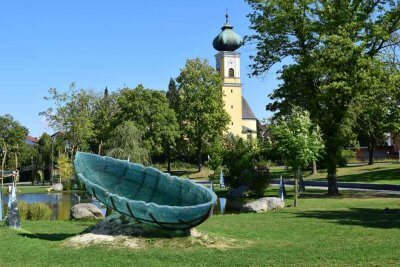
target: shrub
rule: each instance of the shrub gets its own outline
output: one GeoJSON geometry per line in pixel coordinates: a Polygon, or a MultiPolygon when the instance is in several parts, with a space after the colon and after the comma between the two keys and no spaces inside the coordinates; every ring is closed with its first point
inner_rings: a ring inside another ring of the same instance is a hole
{"type": "Polygon", "coordinates": [[[18,204],[18,208],[21,221],[22,220],[27,220],[28,217],[29,205],[27,202],[23,201],[19,201],[18,204]]]}
{"type": "Polygon", "coordinates": [[[338,161],[338,165],[341,167],[346,167],[348,163],[350,158],[355,158],[356,153],[354,151],[350,150],[343,149],[345,150],[342,150],[338,161]]]}
{"type": "Polygon", "coordinates": [[[51,208],[48,204],[42,203],[34,203],[30,205],[29,206],[28,219],[33,220],[48,220],[51,218],[52,212],[51,208]]]}
{"type": "Polygon", "coordinates": [[[73,173],[73,166],[66,154],[61,154],[63,155],[60,155],[57,161],[58,168],[59,172],[59,180],[63,185],[64,190],[70,190],[71,188],[71,177],[73,173]]]}
{"type": "Polygon", "coordinates": [[[271,178],[268,169],[262,161],[258,167],[257,162],[258,150],[254,147],[252,143],[233,136],[227,136],[225,142],[225,150],[223,158],[224,160],[224,165],[226,169],[225,182],[227,186],[234,188],[243,185],[249,186],[252,192],[257,195],[262,195],[265,189],[270,184],[271,178]]]}

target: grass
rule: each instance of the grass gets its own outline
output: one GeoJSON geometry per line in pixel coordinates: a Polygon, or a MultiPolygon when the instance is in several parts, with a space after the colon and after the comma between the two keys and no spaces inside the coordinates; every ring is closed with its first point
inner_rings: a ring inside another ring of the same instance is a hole
{"type": "MultiPolygon", "coordinates": [[[[376,163],[373,165],[368,165],[350,166],[338,168],[338,172],[337,173],[339,182],[348,182],[369,183],[392,184],[400,184],[400,163],[376,163]]],[[[321,169],[323,170],[318,170],[318,174],[312,176],[310,171],[305,172],[305,179],[317,181],[321,180],[325,181],[327,173],[325,169],[321,169]]],[[[292,171],[285,172],[287,170],[283,167],[271,167],[271,172],[274,178],[278,178],[282,174],[286,178],[293,176],[292,171]]]]}
{"type": "MultiPolygon", "coordinates": [[[[40,265],[53,266],[166,266],[233,266],[244,265],[248,266],[285,265],[311,266],[374,265],[400,265],[400,255],[398,251],[400,245],[400,205],[399,198],[395,196],[384,196],[367,193],[347,192],[337,197],[327,197],[323,191],[310,190],[301,198],[299,208],[286,208],[281,211],[253,214],[213,216],[197,229],[213,237],[230,238],[237,240],[238,247],[227,249],[208,248],[194,245],[179,249],[173,245],[176,240],[167,240],[163,246],[152,246],[150,241],[148,247],[144,249],[113,248],[102,246],[95,246],[77,249],[63,247],[63,240],[82,232],[94,222],[64,221],[37,222],[31,221],[24,222],[24,232],[0,228],[1,266],[36,266],[40,265]],[[386,206],[390,208],[389,215],[382,212],[386,206]]],[[[268,189],[268,194],[276,196],[276,188],[268,189]]]]}
{"type": "MultiPolygon", "coordinates": [[[[51,187],[52,186],[34,186],[20,185],[16,187],[18,193],[48,193],[47,189],[51,187]]],[[[8,187],[6,186],[5,185],[2,189],[3,194],[6,193],[7,193],[8,187]]]]}

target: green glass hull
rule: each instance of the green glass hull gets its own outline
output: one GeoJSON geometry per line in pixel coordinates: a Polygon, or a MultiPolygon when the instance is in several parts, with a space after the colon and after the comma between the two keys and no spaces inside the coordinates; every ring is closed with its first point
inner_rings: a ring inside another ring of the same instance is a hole
{"type": "Polygon", "coordinates": [[[75,171],[78,177],[85,185],[87,191],[97,199],[104,204],[120,213],[133,218],[140,222],[162,228],[174,230],[181,229],[189,229],[204,222],[211,214],[216,201],[216,195],[210,190],[203,186],[186,179],[179,178],[162,172],[157,169],[121,160],[81,152],[77,152],[74,160],[75,171]]]}

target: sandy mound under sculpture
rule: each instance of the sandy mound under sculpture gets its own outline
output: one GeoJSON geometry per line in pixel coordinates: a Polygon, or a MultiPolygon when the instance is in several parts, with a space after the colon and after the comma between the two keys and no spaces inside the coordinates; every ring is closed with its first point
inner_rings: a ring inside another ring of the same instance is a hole
{"type": "Polygon", "coordinates": [[[97,245],[103,245],[109,248],[127,248],[138,249],[152,247],[165,247],[188,248],[197,246],[222,249],[226,249],[238,247],[244,244],[230,238],[211,236],[200,232],[194,228],[185,231],[177,230],[175,231],[165,230],[147,225],[142,223],[138,223],[129,217],[122,215],[111,215],[104,220],[86,230],[82,234],[69,238],[64,241],[63,245],[70,247],[79,248],[97,245]]]}

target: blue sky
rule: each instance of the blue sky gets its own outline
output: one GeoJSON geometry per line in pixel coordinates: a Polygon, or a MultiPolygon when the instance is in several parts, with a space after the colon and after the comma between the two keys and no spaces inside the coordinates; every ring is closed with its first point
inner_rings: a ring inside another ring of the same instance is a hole
{"type": "MultiPolygon", "coordinates": [[[[228,7],[231,23],[239,35],[249,34],[249,22],[246,16],[251,10],[246,3],[240,0],[164,1],[119,1],[89,0],[51,1],[47,0],[35,1],[24,1],[3,1],[0,6],[0,115],[10,114],[30,130],[30,135],[39,136],[43,131],[52,132],[38,113],[46,109],[50,104],[43,99],[49,88],[66,90],[71,82],[76,82],[77,88],[103,90],[106,86],[111,90],[117,90],[125,85],[131,87],[141,83],[148,88],[166,90],[170,77],[176,77],[187,59],[197,57],[208,59],[211,65],[215,65],[214,57],[216,53],[211,44],[214,37],[220,32],[220,28],[224,23],[225,11],[228,7]]],[[[249,78],[249,57],[254,51],[250,46],[241,47],[243,93],[253,109],[257,117],[261,119],[268,116],[265,107],[268,100],[267,96],[277,85],[275,70],[271,70],[264,78],[249,78]]]]}

